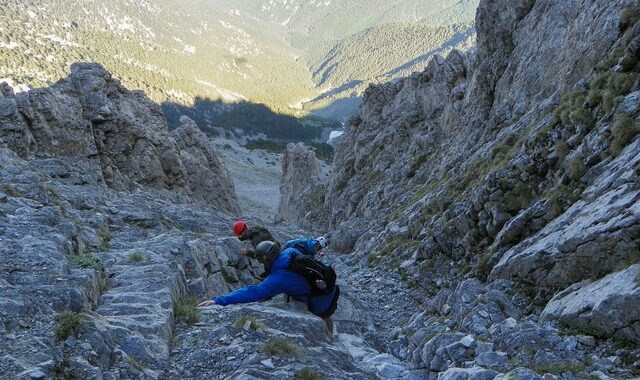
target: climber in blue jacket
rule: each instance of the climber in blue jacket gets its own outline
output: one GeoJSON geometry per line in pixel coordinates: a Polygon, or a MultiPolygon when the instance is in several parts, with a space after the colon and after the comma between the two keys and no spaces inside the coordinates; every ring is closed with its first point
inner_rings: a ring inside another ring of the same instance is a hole
{"type": "Polygon", "coordinates": [[[336,284],[328,294],[309,296],[313,288],[304,276],[289,269],[294,255],[303,255],[299,251],[293,248],[288,248],[281,251],[279,246],[273,242],[263,241],[255,249],[255,257],[265,265],[268,275],[260,284],[247,286],[228,293],[203,302],[197,306],[202,307],[214,304],[225,306],[233,304],[265,301],[279,294],[285,294],[298,301],[305,303],[310,312],[324,319],[331,334],[333,334],[333,322],[331,318],[337,307],[340,290],[336,284]]]}

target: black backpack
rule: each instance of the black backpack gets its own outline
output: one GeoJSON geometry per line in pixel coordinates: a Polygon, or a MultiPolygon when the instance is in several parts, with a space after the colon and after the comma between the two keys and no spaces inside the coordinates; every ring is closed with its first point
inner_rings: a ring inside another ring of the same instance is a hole
{"type": "Polygon", "coordinates": [[[291,256],[291,262],[287,270],[291,271],[302,276],[309,284],[311,288],[309,295],[310,297],[330,294],[333,290],[335,286],[337,277],[335,271],[332,267],[322,263],[310,255],[300,254],[296,254],[291,256]]]}

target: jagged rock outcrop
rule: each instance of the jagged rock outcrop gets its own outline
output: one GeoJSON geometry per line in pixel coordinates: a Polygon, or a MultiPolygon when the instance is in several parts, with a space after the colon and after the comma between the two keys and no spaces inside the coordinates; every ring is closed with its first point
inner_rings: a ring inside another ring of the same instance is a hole
{"type": "Polygon", "coordinates": [[[512,278],[546,288],[562,289],[583,279],[609,273],[621,263],[640,258],[628,256],[636,255],[640,240],[640,183],[638,179],[637,169],[640,164],[640,140],[637,140],[612,161],[597,170],[601,173],[584,192],[580,200],[534,235],[507,251],[493,269],[491,277],[512,278]]]}
{"type": "Polygon", "coordinates": [[[220,293],[251,282],[261,267],[237,255],[238,240],[216,238],[227,234],[230,217],[198,205],[180,204],[164,191],[115,192],[106,187],[101,176],[85,175],[82,159],[75,163],[62,158],[24,161],[6,147],[0,147],[0,253],[0,373],[9,378],[45,378],[75,376],[118,378],[153,377],[166,368],[175,314],[175,305],[188,294],[199,297],[220,293]]]}
{"type": "MultiPolygon", "coordinates": [[[[430,378],[463,378],[492,375],[481,368],[496,370],[497,378],[515,376],[513,360],[541,375],[546,371],[559,375],[560,358],[586,355],[569,347],[565,353],[553,349],[559,337],[539,344],[548,348],[549,357],[524,358],[510,346],[530,328],[543,336],[555,328],[540,319],[541,308],[553,306],[553,317],[576,331],[586,327],[599,337],[598,350],[613,352],[613,341],[622,336],[633,341],[633,319],[626,316],[627,307],[610,310],[615,326],[626,326],[623,334],[587,311],[568,308],[566,317],[560,318],[562,306],[585,293],[573,294],[575,283],[626,269],[637,262],[637,248],[640,244],[639,184],[640,142],[640,63],[636,41],[640,33],[640,4],[636,1],[480,1],[476,22],[478,42],[476,51],[469,55],[459,52],[433,59],[424,71],[398,81],[368,87],[359,114],[351,120],[337,148],[326,200],[331,212],[330,224],[335,247],[353,254],[352,263],[390,269],[435,298],[475,277],[488,282],[480,292],[486,298],[503,279],[510,280],[507,291],[524,296],[514,307],[521,316],[503,316],[505,304],[482,312],[491,318],[514,319],[508,337],[494,334],[501,320],[481,322],[484,318],[472,313],[451,326],[466,335],[453,335],[431,341],[434,333],[444,333],[435,317],[423,326],[427,330],[410,342],[398,342],[399,355],[412,355],[414,363],[430,370],[430,378]],[[468,334],[503,346],[499,352],[481,356],[455,343],[468,334]]],[[[623,361],[613,366],[579,366],[568,371],[577,376],[614,374],[628,378],[638,365],[632,349],[618,352],[623,361]]],[[[621,295],[615,290],[621,283],[608,282],[602,305],[624,299],[638,309],[632,290],[621,295]]],[[[462,306],[458,300],[448,304],[456,310],[462,306]]],[[[442,312],[440,318],[455,319],[442,312]]]]}
{"type": "Polygon", "coordinates": [[[281,197],[275,218],[276,222],[287,220],[295,221],[309,230],[321,231],[325,229],[329,212],[324,205],[324,201],[326,194],[327,176],[324,172],[320,162],[316,157],[315,152],[302,143],[288,143],[282,162],[283,173],[280,188],[281,197]]]}
{"type": "Polygon", "coordinates": [[[180,152],[180,157],[185,168],[188,180],[188,186],[192,193],[213,205],[218,205],[223,210],[227,210],[235,214],[239,214],[240,210],[235,193],[235,189],[229,173],[216,153],[209,139],[197,126],[194,121],[185,116],[180,118],[181,126],[170,133],[180,152]]]}
{"type": "Polygon", "coordinates": [[[192,144],[194,140],[189,133],[175,134],[183,139],[180,149],[171,137],[161,108],[139,92],[127,90],[103,68],[96,64],[78,63],[71,66],[71,75],[49,88],[36,89],[0,100],[0,137],[24,159],[57,157],[72,161],[82,160],[88,169],[112,188],[118,190],[131,190],[141,186],[146,188],[167,189],[209,202],[223,211],[238,214],[239,208],[228,173],[222,168],[215,153],[199,135],[199,144],[192,144]],[[194,150],[195,146],[208,153],[197,155],[194,150]],[[203,186],[215,185],[219,193],[203,186]],[[185,168],[183,159],[188,161],[189,169],[185,168]]]}
{"type": "Polygon", "coordinates": [[[640,343],[640,323],[637,306],[639,302],[640,292],[640,264],[636,264],[623,271],[611,274],[597,281],[579,283],[557,294],[547,305],[542,314],[542,318],[556,320],[577,326],[584,331],[592,331],[597,334],[616,335],[621,338],[640,343]]]}

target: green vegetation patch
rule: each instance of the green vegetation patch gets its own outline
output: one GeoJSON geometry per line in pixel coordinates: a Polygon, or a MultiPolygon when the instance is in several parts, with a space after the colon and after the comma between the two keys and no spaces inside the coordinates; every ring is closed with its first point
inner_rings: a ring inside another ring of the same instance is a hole
{"type": "Polygon", "coordinates": [[[130,254],[129,253],[128,259],[130,262],[137,263],[141,262],[146,261],[146,258],[142,253],[138,252],[134,252],[130,254]]]}
{"type": "Polygon", "coordinates": [[[609,153],[614,157],[619,155],[625,147],[631,143],[640,132],[640,123],[627,114],[624,114],[615,121],[612,130],[612,135],[613,139],[609,148],[609,153]]]}
{"type": "Polygon", "coordinates": [[[4,192],[8,195],[14,197],[19,197],[23,196],[21,194],[14,185],[7,183],[2,186],[4,192]]]}
{"type": "Polygon", "coordinates": [[[640,20],[640,5],[636,3],[634,4],[630,4],[626,6],[620,17],[618,26],[620,31],[623,32],[632,27],[640,20]]]}
{"type": "Polygon", "coordinates": [[[76,332],[74,331],[82,324],[83,320],[82,315],[73,311],[69,310],[65,310],[59,314],[57,320],[57,324],[55,332],[56,340],[63,341],[76,332]]]}
{"type": "Polygon", "coordinates": [[[177,323],[184,323],[190,326],[198,322],[200,316],[196,306],[199,302],[199,299],[196,297],[189,297],[176,301],[173,307],[174,314],[174,318],[177,323]]]}
{"type": "Polygon", "coordinates": [[[281,355],[295,355],[299,353],[299,349],[292,341],[285,339],[272,339],[264,343],[261,347],[261,351],[266,354],[274,356],[281,355]]]}
{"type": "Polygon", "coordinates": [[[320,373],[311,368],[308,367],[301,370],[295,374],[294,379],[297,380],[320,380],[324,379],[324,376],[320,373]]]}
{"type": "Polygon", "coordinates": [[[252,316],[246,315],[244,315],[237,318],[233,326],[237,329],[243,329],[246,323],[250,321],[250,323],[249,327],[253,330],[255,331],[259,329],[263,326],[262,323],[252,316]]]}
{"type": "Polygon", "coordinates": [[[98,236],[101,238],[101,243],[100,248],[102,251],[106,251],[110,249],[111,247],[111,242],[112,236],[108,223],[104,222],[106,223],[101,224],[97,231],[98,236]]]}
{"type": "Polygon", "coordinates": [[[592,363],[590,358],[586,358],[585,360],[581,361],[563,361],[552,363],[537,365],[532,368],[536,373],[543,374],[548,373],[557,375],[562,374],[569,372],[577,376],[584,372],[592,363]]]}
{"type": "Polygon", "coordinates": [[[73,263],[83,268],[92,269],[99,272],[104,272],[105,268],[101,260],[90,253],[75,255],[70,258],[73,263]]]}

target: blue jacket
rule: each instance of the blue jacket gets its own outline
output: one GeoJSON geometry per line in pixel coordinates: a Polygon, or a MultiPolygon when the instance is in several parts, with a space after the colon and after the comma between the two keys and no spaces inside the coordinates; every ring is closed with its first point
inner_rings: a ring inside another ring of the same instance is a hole
{"type": "Polygon", "coordinates": [[[316,253],[316,240],[311,238],[301,237],[296,239],[290,240],[284,243],[284,249],[289,248],[293,248],[302,253],[302,254],[306,254],[314,256],[316,253]]]}
{"type": "Polygon", "coordinates": [[[311,289],[306,279],[298,274],[287,270],[291,260],[292,255],[301,253],[293,248],[289,248],[282,251],[272,264],[270,270],[270,274],[260,284],[247,286],[234,291],[226,295],[216,297],[214,301],[216,304],[225,306],[230,304],[247,303],[267,300],[279,294],[287,294],[296,300],[307,304],[309,311],[316,315],[320,315],[327,311],[331,305],[336,291],[335,287],[330,294],[311,297],[307,296],[311,289]]]}

